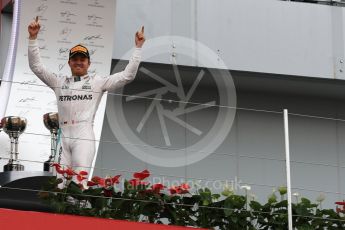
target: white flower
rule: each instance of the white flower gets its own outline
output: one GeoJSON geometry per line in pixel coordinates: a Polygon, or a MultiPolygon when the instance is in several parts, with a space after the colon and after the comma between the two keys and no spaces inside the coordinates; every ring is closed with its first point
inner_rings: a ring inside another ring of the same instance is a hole
{"type": "Polygon", "coordinates": [[[254,193],[250,193],[249,196],[249,200],[255,201],[257,198],[257,197],[254,193]]]}
{"type": "Polygon", "coordinates": [[[247,191],[250,191],[251,189],[252,188],[248,185],[244,185],[239,188],[243,189],[247,191]]]}
{"type": "Polygon", "coordinates": [[[292,194],[295,198],[296,199],[296,203],[299,203],[299,198],[300,194],[297,192],[296,192],[292,194]]]}
{"type": "Polygon", "coordinates": [[[320,193],[318,197],[317,196],[316,201],[320,203],[324,201],[326,198],[325,194],[324,193],[320,193]]]}
{"type": "Polygon", "coordinates": [[[233,185],[228,183],[228,182],[224,183],[223,184],[223,189],[225,190],[234,191],[234,189],[233,185]]]}
{"type": "Polygon", "coordinates": [[[297,192],[296,192],[292,194],[293,196],[298,197],[301,195],[297,192]]]}
{"type": "Polygon", "coordinates": [[[81,184],[83,189],[86,190],[90,187],[87,185],[87,180],[84,180],[79,183],[81,184]]]}

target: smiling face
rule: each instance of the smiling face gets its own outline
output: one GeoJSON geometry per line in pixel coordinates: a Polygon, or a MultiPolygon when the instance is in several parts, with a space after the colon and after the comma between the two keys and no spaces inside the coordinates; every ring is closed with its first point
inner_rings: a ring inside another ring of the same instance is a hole
{"type": "Polygon", "coordinates": [[[73,76],[79,76],[77,77],[83,76],[87,74],[87,71],[90,65],[90,60],[86,56],[77,54],[70,58],[69,62],[68,60],[69,67],[70,65],[71,71],[73,76]]]}

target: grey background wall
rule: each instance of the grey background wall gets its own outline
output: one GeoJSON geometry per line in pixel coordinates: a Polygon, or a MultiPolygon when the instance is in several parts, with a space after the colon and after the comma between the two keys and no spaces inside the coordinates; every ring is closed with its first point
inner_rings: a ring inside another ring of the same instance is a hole
{"type": "MultiPolygon", "coordinates": [[[[236,86],[238,107],[232,129],[220,147],[205,159],[185,167],[177,167],[169,168],[150,165],[138,159],[125,150],[114,135],[109,124],[116,117],[107,117],[104,124],[99,153],[96,166],[95,174],[104,175],[121,174],[127,178],[131,178],[131,172],[148,168],[152,173],[154,177],[164,178],[164,182],[187,180],[189,183],[201,178],[201,184],[212,187],[214,191],[221,191],[225,182],[238,181],[240,185],[249,184],[259,200],[265,201],[274,188],[286,184],[284,138],[283,120],[282,109],[287,108],[291,114],[289,118],[290,128],[290,143],[293,192],[297,192],[313,200],[321,193],[325,193],[327,197],[325,203],[326,207],[334,207],[334,202],[343,198],[345,191],[344,181],[345,151],[343,140],[345,136],[345,112],[343,108],[344,100],[344,82],[340,81],[303,78],[268,74],[231,71],[236,86]],[[321,117],[334,118],[344,120],[321,119],[321,117]],[[264,86],[258,89],[257,85],[264,86]]],[[[151,99],[145,99],[134,105],[127,106],[128,123],[134,129],[145,111],[149,107],[151,99]]],[[[157,117],[153,117],[146,127],[146,135],[157,140],[155,144],[164,147],[161,128],[157,117]]],[[[140,90],[153,83],[146,75],[139,73],[135,81],[124,88],[127,95],[140,90]]],[[[189,119],[197,127],[202,126],[205,121],[214,122],[214,114],[206,111],[199,111],[195,120],[189,119]]],[[[173,74],[166,65],[150,65],[150,70],[157,73],[166,69],[166,80],[173,74]]],[[[217,88],[202,85],[201,90],[209,95],[213,95],[217,88]]],[[[172,136],[181,136],[185,133],[174,129],[171,123],[169,131],[172,136]]],[[[112,98],[119,95],[109,95],[107,111],[110,103],[114,103],[112,98]]],[[[194,67],[190,71],[196,73],[200,70],[194,67]]],[[[188,138],[184,137],[186,147],[188,143],[188,138]]],[[[237,193],[245,193],[237,187],[237,193]]],[[[127,145],[138,143],[121,143],[127,145]]],[[[187,82],[186,88],[190,87],[187,82]]],[[[173,95],[169,97],[174,100],[173,95]]]]}
{"type": "MultiPolygon", "coordinates": [[[[241,73],[231,72],[236,84],[238,107],[281,112],[285,108],[294,113],[331,118],[344,118],[344,83],[339,80],[329,80],[319,81],[314,78],[335,79],[344,79],[341,61],[344,57],[344,8],[338,7],[270,0],[218,1],[151,1],[146,1],[117,1],[116,31],[113,55],[114,59],[120,59],[132,45],[130,39],[126,39],[143,23],[146,27],[146,33],[149,38],[167,35],[176,35],[183,36],[203,42],[219,55],[231,70],[252,71],[257,73],[241,73]],[[259,74],[258,72],[269,73],[274,74],[259,74]]],[[[214,154],[201,161],[187,167],[173,168],[165,168],[148,165],[132,156],[118,144],[109,143],[116,140],[109,128],[108,118],[104,125],[102,139],[110,142],[102,144],[100,157],[97,165],[101,168],[112,168],[128,171],[132,169],[149,168],[155,175],[172,175],[169,180],[184,178],[203,178],[207,180],[240,180],[243,184],[252,184],[252,190],[260,200],[264,200],[274,187],[284,185],[286,180],[284,155],[283,114],[238,109],[232,129],[227,138],[214,154]]],[[[290,141],[293,191],[314,200],[322,192],[326,194],[326,207],[334,207],[334,201],[344,199],[344,121],[290,115],[290,141]]],[[[147,103],[131,107],[133,120],[148,107],[147,103]]],[[[151,135],[159,136],[160,128],[157,120],[148,128],[151,135]]],[[[128,86],[134,90],[143,86],[146,76],[139,76],[135,84],[128,86]]],[[[198,61],[192,62],[188,59],[181,58],[176,61],[182,65],[200,66],[198,61]]],[[[171,63],[169,56],[149,59],[154,63],[171,63]]],[[[201,113],[200,124],[210,114],[201,113]]],[[[205,92],[217,91],[206,87],[205,92]]],[[[194,57],[198,60],[197,51],[194,57]]]]}

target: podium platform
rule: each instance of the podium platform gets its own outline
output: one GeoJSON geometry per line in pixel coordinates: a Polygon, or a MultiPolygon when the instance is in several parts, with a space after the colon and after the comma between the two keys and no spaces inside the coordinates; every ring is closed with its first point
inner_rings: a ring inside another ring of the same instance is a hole
{"type": "Polygon", "coordinates": [[[43,230],[50,229],[48,230],[75,229],[93,230],[108,229],[129,229],[152,230],[179,230],[198,229],[202,228],[191,228],[167,225],[157,224],[142,223],[119,220],[104,219],[92,217],[87,217],[68,215],[57,214],[47,213],[28,211],[20,211],[16,210],[4,209],[0,208],[0,223],[1,229],[28,229],[43,230]]]}
{"type": "Polygon", "coordinates": [[[0,173],[0,208],[8,208],[22,210],[46,211],[50,212],[51,210],[48,205],[43,204],[41,199],[38,197],[38,193],[42,188],[49,178],[53,176],[53,174],[48,172],[39,171],[35,172],[21,171],[9,171],[0,173]]]}

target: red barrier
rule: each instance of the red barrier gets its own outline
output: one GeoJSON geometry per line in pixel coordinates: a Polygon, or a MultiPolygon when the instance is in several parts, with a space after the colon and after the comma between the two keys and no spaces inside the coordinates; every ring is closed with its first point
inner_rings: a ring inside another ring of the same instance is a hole
{"type": "Polygon", "coordinates": [[[65,215],[49,213],[28,211],[22,211],[7,209],[0,209],[0,229],[27,230],[48,230],[79,229],[87,230],[122,229],[158,230],[184,230],[192,228],[169,226],[165,225],[142,223],[132,222],[128,221],[114,220],[91,217],[86,217],[69,215],[65,215]]]}

